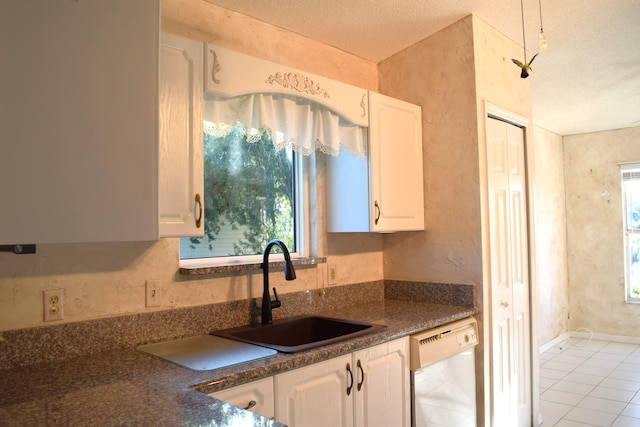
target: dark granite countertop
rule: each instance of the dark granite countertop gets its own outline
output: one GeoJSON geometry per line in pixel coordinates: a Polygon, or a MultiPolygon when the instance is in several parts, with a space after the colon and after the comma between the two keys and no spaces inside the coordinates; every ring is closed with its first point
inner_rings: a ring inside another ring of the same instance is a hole
{"type": "Polygon", "coordinates": [[[471,307],[385,299],[377,303],[327,310],[318,314],[388,325],[386,330],[332,345],[294,354],[279,353],[270,357],[213,371],[196,372],[137,351],[133,348],[112,350],[62,361],[15,367],[1,371],[0,398],[0,426],[57,425],[145,426],[216,425],[280,426],[280,424],[210,397],[205,394],[324,360],[474,315],[478,311],[471,307]]]}

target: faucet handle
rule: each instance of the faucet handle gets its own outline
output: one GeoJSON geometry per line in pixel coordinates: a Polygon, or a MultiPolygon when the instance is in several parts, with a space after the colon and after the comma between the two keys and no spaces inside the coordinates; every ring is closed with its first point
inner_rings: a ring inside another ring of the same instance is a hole
{"type": "Polygon", "coordinates": [[[274,300],[270,301],[271,305],[271,308],[277,308],[281,307],[281,302],[278,298],[278,297],[275,286],[274,288],[273,286],[273,291],[275,298],[274,300]]]}

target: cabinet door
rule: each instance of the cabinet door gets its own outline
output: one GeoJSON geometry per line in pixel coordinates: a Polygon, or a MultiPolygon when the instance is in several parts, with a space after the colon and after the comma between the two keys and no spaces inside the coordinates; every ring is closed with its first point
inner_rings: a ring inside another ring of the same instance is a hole
{"type": "Polygon", "coordinates": [[[369,132],[371,204],[369,208],[371,212],[370,225],[371,230],[380,232],[406,230],[424,230],[423,160],[422,147],[421,107],[377,93],[369,92],[370,115],[369,132]]]}
{"type": "Polygon", "coordinates": [[[275,402],[274,395],[273,378],[269,377],[263,379],[209,394],[209,395],[218,399],[232,404],[240,408],[245,409],[268,418],[274,418],[274,407],[275,402]]]}
{"type": "Polygon", "coordinates": [[[421,111],[422,107],[369,91],[369,156],[358,159],[343,152],[337,157],[326,156],[326,167],[327,232],[386,232],[416,230],[424,230],[424,210],[421,111]]]}
{"type": "Polygon", "coordinates": [[[110,0],[56,1],[0,1],[0,73],[3,83],[0,88],[0,127],[2,134],[0,153],[0,244],[153,240],[158,238],[158,65],[160,0],[110,0]]]}
{"type": "Polygon", "coordinates": [[[357,382],[355,397],[355,425],[365,427],[409,426],[411,409],[410,378],[408,354],[409,356],[409,338],[403,338],[362,350],[354,353],[354,359],[357,382]]]}
{"type": "Polygon", "coordinates": [[[291,427],[342,427],[351,426],[353,422],[353,399],[355,375],[351,361],[351,354],[340,357],[277,375],[275,379],[276,401],[276,420],[291,427]],[[346,388],[353,385],[349,395],[346,388]],[[349,365],[351,375],[347,369],[349,365]]]}
{"type": "Polygon", "coordinates": [[[175,237],[202,236],[204,232],[203,215],[203,136],[202,132],[203,72],[203,43],[164,33],[161,37],[160,68],[160,169],[159,173],[160,203],[160,233],[162,237],[175,237]]]}

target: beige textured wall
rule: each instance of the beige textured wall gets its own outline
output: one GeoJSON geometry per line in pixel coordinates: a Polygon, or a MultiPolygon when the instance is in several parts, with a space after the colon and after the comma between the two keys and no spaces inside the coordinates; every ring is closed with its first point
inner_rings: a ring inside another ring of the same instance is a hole
{"type": "Polygon", "coordinates": [[[197,40],[200,40],[300,69],[367,89],[375,90],[377,85],[377,67],[375,63],[360,58],[346,52],[237,13],[214,5],[202,0],[162,0],[163,30],[197,40]]]}
{"type": "Polygon", "coordinates": [[[385,236],[384,248],[385,278],[400,280],[424,280],[436,282],[481,283],[481,249],[477,135],[473,37],[472,20],[470,16],[379,63],[380,92],[421,105],[423,117],[423,152],[425,199],[425,231],[389,234],[385,236]]]}
{"type": "MultiPolygon", "coordinates": [[[[178,275],[178,239],[164,239],[151,243],[117,243],[58,245],[38,245],[38,254],[23,256],[0,252],[0,331],[42,325],[42,289],[62,288],[64,293],[64,322],[79,321],[103,317],[219,302],[261,295],[261,274],[244,274],[228,277],[188,280],[178,275]],[[146,309],[144,285],[147,279],[160,279],[162,307],[146,309]]],[[[201,1],[187,0],[163,0],[163,30],[195,39],[218,44],[368,89],[375,89],[377,85],[377,72],[375,64],[331,47],[201,1]]],[[[382,279],[382,236],[359,234],[347,236],[327,236],[321,231],[319,237],[320,256],[326,255],[329,261],[337,267],[337,285],[341,285],[382,279]]],[[[284,281],[281,274],[274,274],[270,281],[282,293],[324,286],[323,273],[314,268],[298,269],[298,279],[292,282],[284,281]]],[[[323,185],[320,179],[317,203],[322,213],[323,185]]],[[[324,219],[321,213],[317,224],[323,230],[324,219]]],[[[322,178],[322,161],[318,175],[322,178]]]]}
{"type": "Polygon", "coordinates": [[[538,324],[539,344],[544,344],[567,332],[566,311],[562,311],[563,307],[569,310],[569,291],[567,257],[567,243],[564,174],[564,162],[563,137],[539,127],[534,127],[533,160],[535,167],[533,172],[535,209],[534,217],[536,237],[536,249],[538,296],[539,301],[538,324]]]}
{"type": "Polygon", "coordinates": [[[570,311],[571,315],[569,329],[588,328],[595,333],[636,337],[640,337],[640,305],[624,303],[624,274],[620,182],[619,163],[623,162],[640,161],[640,127],[568,136],[564,137],[564,160],[567,203],[567,227],[570,311]]]}
{"type": "MultiPolygon", "coordinates": [[[[516,44],[475,16],[468,16],[443,30],[397,54],[379,64],[379,86],[381,92],[422,105],[423,111],[423,133],[426,231],[422,232],[400,233],[385,236],[384,247],[385,278],[441,282],[472,283],[477,285],[477,305],[484,310],[484,290],[482,208],[482,198],[486,173],[483,168],[485,102],[489,102],[510,112],[526,117],[531,117],[529,83],[520,79],[518,70],[509,60],[522,52],[516,44]]],[[[484,363],[487,357],[489,338],[483,331],[487,312],[483,311],[479,323],[483,344],[478,348],[479,396],[488,388],[488,364],[484,363]]],[[[481,416],[489,415],[488,400],[481,407],[481,416]]]]}

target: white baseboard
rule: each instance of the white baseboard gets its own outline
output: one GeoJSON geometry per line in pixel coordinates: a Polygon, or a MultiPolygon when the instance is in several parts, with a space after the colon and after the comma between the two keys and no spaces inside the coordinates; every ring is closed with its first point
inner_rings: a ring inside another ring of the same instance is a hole
{"type": "Polygon", "coordinates": [[[584,338],[596,340],[635,344],[640,344],[640,337],[622,336],[603,334],[587,332],[580,329],[576,331],[566,332],[539,347],[541,354],[550,348],[559,344],[571,338],[584,338]]]}
{"type": "Polygon", "coordinates": [[[565,332],[552,340],[540,346],[540,353],[542,353],[555,346],[565,341],[571,337],[571,333],[569,332],[565,332]]]}
{"type": "Polygon", "coordinates": [[[572,331],[571,333],[571,337],[586,338],[590,338],[590,337],[594,340],[610,341],[615,342],[635,344],[640,344],[640,337],[622,336],[603,334],[593,333],[593,337],[592,334],[588,332],[572,331]]]}

